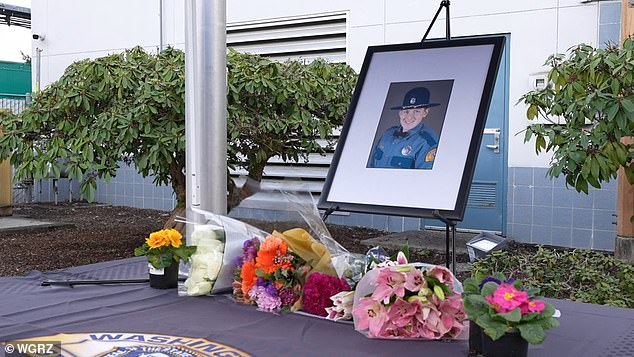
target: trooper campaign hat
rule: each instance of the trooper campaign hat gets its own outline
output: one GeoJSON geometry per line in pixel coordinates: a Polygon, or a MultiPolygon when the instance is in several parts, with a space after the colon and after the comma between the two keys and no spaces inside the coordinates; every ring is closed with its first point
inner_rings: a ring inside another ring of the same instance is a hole
{"type": "Polygon", "coordinates": [[[424,87],[417,87],[408,91],[405,95],[401,106],[394,106],[389,109],[396,110],[408,109],[423,108],[427,108],[437,106],[441,103],[430,103],[430,93],[428,89],[424,87]]]}

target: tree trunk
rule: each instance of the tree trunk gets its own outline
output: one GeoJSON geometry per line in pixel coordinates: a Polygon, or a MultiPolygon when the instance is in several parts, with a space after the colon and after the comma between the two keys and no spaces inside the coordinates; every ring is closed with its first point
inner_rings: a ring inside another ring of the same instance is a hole
{"type": "Polygon", "coordinates": [[[186,178],[184,173],[184,166],[180,160],[174,159],[171,164],[170,167],[171,184],[176,196],[177,204],[164,226],[165,229],[172,228],[177,230],[182,233],[184,232],[185,224],[181,222],[177,222],[178,217],[186,217],[186,178]]]}
{"type": "MultiPolygon", "coordinates": [[[[618,186],[617,217],[617,235],[615,245],[615,257],[627,261],[634,265],[634,223],[631,222],[634,215],[634,186],[629,183],[626,176],[623,168],[619,169],[618,186]]],[[[634,144],[634,137],[622,138],[622,142],[626,144],[634,144]]]]}
{"type": "MultiPolygon", "coordinates": [[[[184,166],[180,164],[180,161],[174,160],[170,167],[170,172],[172,187],[176,195],[177,201],[177,205],[170,215],[164,226],[165,229],[172,228],[177,230],[183,234],[186,224],[177,221],[179,217],[184,218],[186,215],[186,176],[183,174],[184,166]]],[[[227,212],[239,205],[242,200],[256,193],[260,190],[260,182],[263,175],[264,167],[254,169],[250,168],[253,173],[249,175],[245,184],[239,188],[228,173],[227,188],[228,193],[227,206],[227,212]]]]}
{"type": "MultiPolygon", "coordinates": [[[[0,162],[0,216],[11,216],[13,212],[12,207],[12,168],[10,162],[10,157],[5,160],[0,162]]],[[[2,136],[2,131],[0,128],[0,136],[2,136]]]]}
{"type": "MultiPolygon", "coordinates": [[[[634,187],[628,182],[623,169],[620,169],[618,181],[617,226],[617,235],[615,245],[615,257],[628,261],[634,265],[634,223],[632,223],[631,218],[634,214],[634,187]]],[[[630,5],[630,1],[626,0],[622,0],[621,13],[621,19],[622,27],[621,32],[623,41],[634,33],[634,6],[630,5]]],[[[634,144],[634,137],[622,138],[623,143],[634,144]]]]}
{"type": "Polygon", "coordinates": [[[229,174],[227,176],[228,180],[227,185],[228,189],[227,212],[229,212],[240,204],[242,200],[260,191],[260,185],[264,169],[264,165],[260,168],[250,168],[248,176],[244,185],[240,187],[237,186],[229,174]]]}

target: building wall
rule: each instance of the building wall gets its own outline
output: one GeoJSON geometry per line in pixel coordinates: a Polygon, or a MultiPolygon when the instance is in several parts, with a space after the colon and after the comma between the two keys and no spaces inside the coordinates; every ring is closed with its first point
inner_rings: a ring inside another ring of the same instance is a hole
{"type": "MultiPolygon", "coordinates": [[[[524,145],[522,136],[513,134],[520,132],[528,122],[525,118],[525,107],[515,104],[522,94],[530,90],[529,75],[545,71],[543,64],[550,54],[565,51],[579,42],[597,46],[599,31],[599,4],[595,2],[584,4],[577,0],[563,0],[515,1],[493,0],[482,2],[456,0],[451,3],[451,36],[460,36],[505,33],[511,33],[509,44],[511,66],[509,100],[511,104],[509,116],[509,166],[547,167],[549,158],[545,155],[537,156],[529,145],[524,145]]],[[[98,57],[138,45],[150,50],[159,48],[159,31],[162,23],[163,43],[184,48],[184,11],[182,2],[175,0],[163,0],[163,21],[159,17],[159,0],[140,0],[129,2],[121,0],[84,2],[79,0],[32,0],[33,32],[45,34],[45,41],[34,41],[33,47],[42,49],[41,83],[44,87],[60,77],[66,67],[77,59],[98,57]]],[[[308,2],[296,1],[278,1],[275,7],[264,6],[257,0],[227,0],[227,24],[252,23],[269,19],[289,18],[314,14],[340,12],[348,14],[348,63],[358,71],[361,67],[367,46],[403,42],[420,41],[438,7],[438,1],[385,0],[353,1],[349,0],[308,2]]],[[[429,37],[444,37],[444,13],[438,19],[429,37]]]]}
{"type": "MultiPolygon", "coordinates": [[[[452,37],[491,34],[509,34],[508,50],[510,58],[508,137],[508,171],[507,234],[518,241],[612,250],[615,232],[610,220],[616,205],[616,188],[612,182],[586,196],[565,187],[560,180],[547,180],[545,174],[550,158],[548,154],[536,155],[532,143],[524,144],[521,132],[529,122],[526,118],[524,105],[516,104],[522,95],[532,89],[530,79],[536,75],[543,75],[547,69],[542,65],[550,54],[564,52],[580,42],[599,47],[609,40],[618,43],[619,1],[608,1],[583,3],[579,0],[483,1],[453,0],[451,4],[451,33],[452,37]]],[[[78,0],[32,0],[33,32],[46,34],[46,41],[34,41],[33,48],[42,48],[42,65],[41,82],[45,86],[58,78],[72,61],[88,57],[93,58],[139,45],[151,50],[158,49],[160,42],[184,48],[184,9],[181,1],[174,0],[100,1],[85,2],[78,0]],[[159,17],[159,3],[163,4],[163,19],[159,17]]],[[[438,7],[439,1],[389,0],[327,0],[308,2],[281,0],[274,6],[267,6],[256,0],[227,0],[227,25],[256,23],[272,19],[285,19],[317,14],[342,13],[347,14],[347,61],[354,69],[360,70],[367,46],[404,42],[420,41],[438,7]]],[[[163,209],[171,208],[169,188],[150,189],[148,181],[137,178],[132,169],[124,169],[109,186],[99,184],[97,201],[163,209]]],[[[353,214],[332,215],[329,222],[362,225],[391,230],[417,229],[437,223],[422,219],[353,214]]],[[[283,218],[284,212],[238,210],[233,214],[271,219],[283,218]]],[[[430,33],[430,38],[445,37],[444,11],[430,33]]]]}

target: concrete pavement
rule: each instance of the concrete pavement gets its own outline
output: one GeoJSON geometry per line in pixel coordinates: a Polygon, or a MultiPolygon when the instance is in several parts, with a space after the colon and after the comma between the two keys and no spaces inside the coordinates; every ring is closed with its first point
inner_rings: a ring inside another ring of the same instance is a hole
{"type": "Polygon", "coordinates": [[[39,230],[43,230],[57,227],[74,226],[70,223],[56,222],[52,222],[40,220],[32,219],[27,217],[21,216],[7,216],[5,217],[0,217],[0,234],[5,233],[20,231],[39,230]]]}

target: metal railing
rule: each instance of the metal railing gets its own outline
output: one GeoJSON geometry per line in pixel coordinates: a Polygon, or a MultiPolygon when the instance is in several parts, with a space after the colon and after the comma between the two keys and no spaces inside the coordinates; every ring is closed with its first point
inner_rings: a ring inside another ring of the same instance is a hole
{"type": "Polygon", "coordinates": [[[19,114],[26,109],[28,101],[30,95],[20,95],[0,93],[0,109],[7,109],[11,110],[15,114],[19,114]]]}

